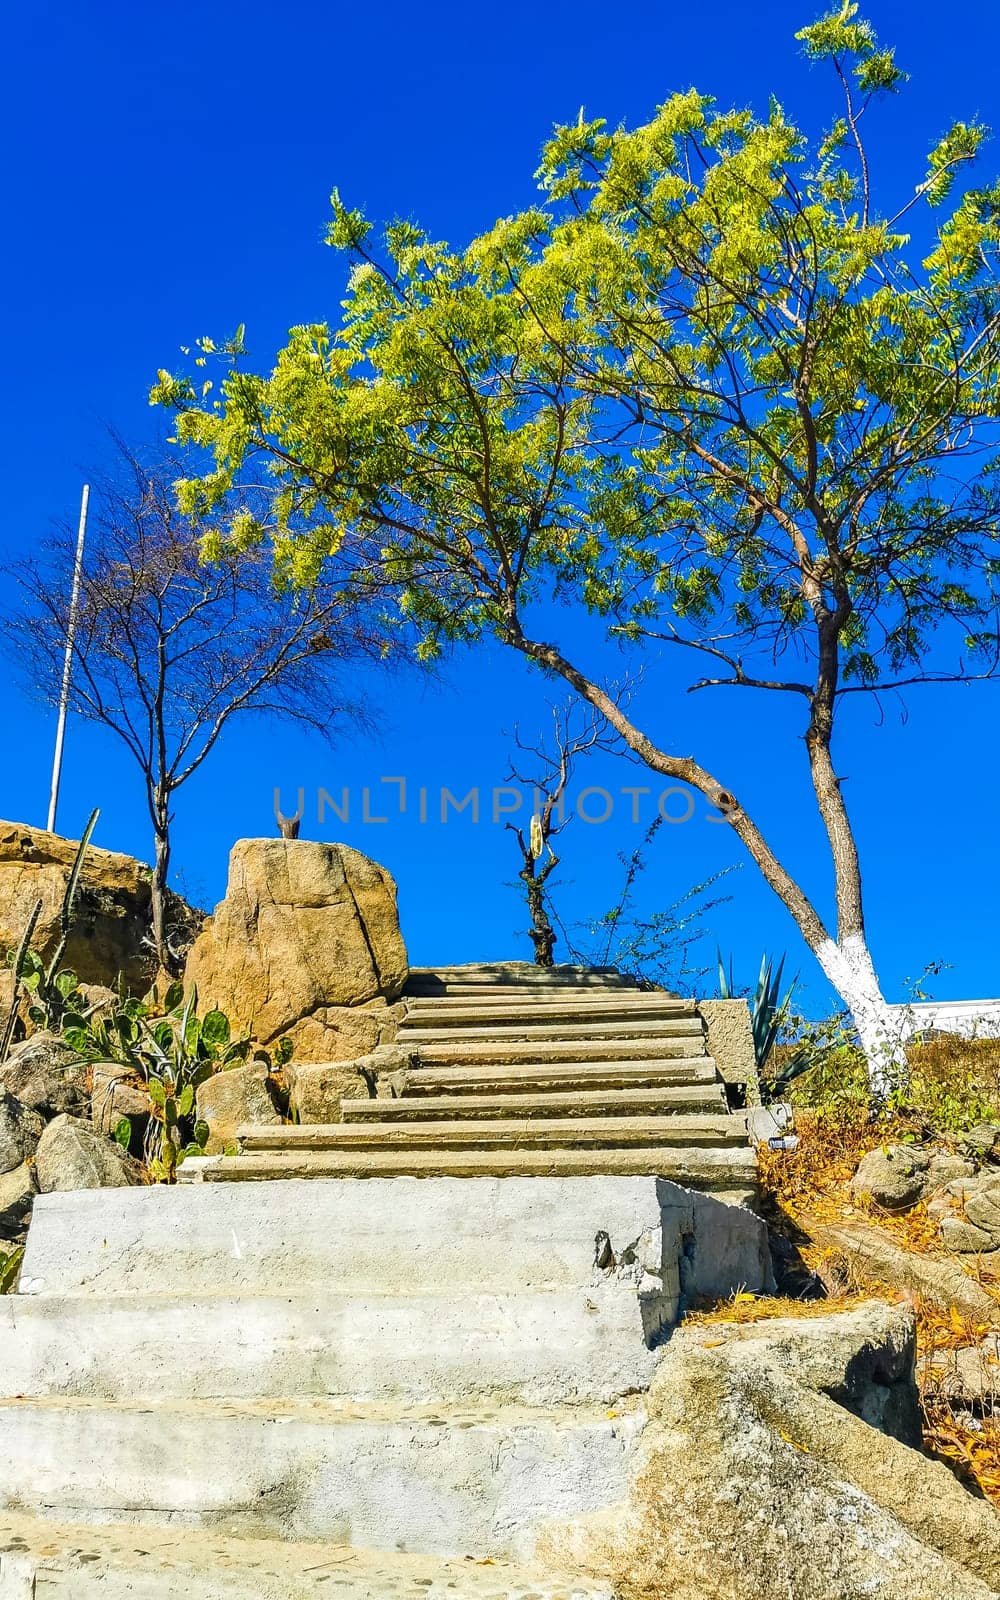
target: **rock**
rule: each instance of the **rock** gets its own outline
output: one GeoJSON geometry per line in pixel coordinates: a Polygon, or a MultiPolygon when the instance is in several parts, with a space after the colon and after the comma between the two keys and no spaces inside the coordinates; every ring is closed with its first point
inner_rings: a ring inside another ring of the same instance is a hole
{"type": "Polygon", "coordinates": [[[987,1503],[970,1495],[945,1467],[860,1419],[813,1385],[827,1364],[822,1350],[835,1323],[836,1368],[849,1372],[852,1328],[870,1374],[878,1370],[878,1350],[887,1331],[887,1362],[892,1369],[902,1353],[897,1329],[898,1309],[863,1307],[857,1313],[760,1325],[751,1336],[728,1337],[724,1325],[678,1330],[666,1345],[647,1401],[649,1416],[633,1486],[613,1514],[548,1525],[540,1554],[546,1561],[576,1562],[591,1575],[604,1578],[620,1600],[703,1600],[706,1595],[733,1600],[997,1600],[1000,1577],[1000,1518],[987,1503]],[[784,1345],[805,1364],[797,1368],[771,1351],[784,1345]],[[807,1356],[811,1335],[818,1350],[807,1356]]]}
{"type": "Polygon", "coordinates": [[[90,1092],[90,1066],[58,1035],[47,1031],[37,1033],[14,1047],[7,1062],[0,1070],[0,1087],[13,1095],[26,1106],[37,1111],[46,1119],[62,1114],[89,1114],[90,1092]]]}
{"type": "Polygon", "coordinates": [[[917,1294],[946,1310],[953,1306],[965,1315],[989,1324],[994,1318],[996,1303],[958,1263],[950,1259],[907,1250],[896,1244],[878,1229],[855,1224],[824,1224],[801,1218],[801,1224],[813,1242],[829,1251],[835,1268],[841,1264],[846,1282],[885,1286],[897,1291],[917,1294]]]}
{"type": "Polygon", "coordinates": [[[151,1114],[149,1095],[144,1086],[137,1081],[131,1069],[119,1062],[94,1062],[92,1069],[91,1119],[94,1130],[110,1138],[123,1117],[128,1118],[133,1128],[133,1149],[136,1148],[151,1114]]]}
{"type": "Polygon", "coordinates": [[[282,1117],[274,1102],[268,1083],[268,1070],[262,1063],[250,1062],[244,1066],[231,1068],[215,1074],[200,1085],[197,1091],[197,1115],[208,1123],[210,1131],[205,1153],[218,1153],[235,1143],[237,1130],[244,1124],[264,1125],[281,1123],[282,1117]]]}
{"type": "Polygon", "coordinates": [[[990,1252],[997,1248],[998,1241],[987,1231],[959,1217],[952,1215],[942,1218],[939,1227],[940,1238],[945,1248],[957,1253],[972,1254],[990,1252]]]}
{"type": "Polygon", "coordinates": [[[341,1100],[347,1098],[366,1098],[370,1093],[370,1083],[376,1080],[383,1059],[376,1055],[368,1055],[351,1062],[335,1063],[290,1063],[285,1070],[291,1105],[302,1124],[327,1124],[341,1122],[341,1100]]]}
{"type": "Polygon", "coordinates": [[[976,1125],[965,1134],[961,1141],[961,1148],[976,1160],[985,1161],[990,1159],[1000,1141],[1000,1125],[990,1122],[984,1122],[976,1125]]]}
{"type": "Polygon", "coordinates": [[[39,1190],[44,1194],[55,1191],[131,1186],[142,1182],[142,1168],[116,1144],[96,1133],[88,1123],[66,1115],[60,1115],[47,1126],[38,1145],[35,1162],[39,1190]]]}
{"type": "Polygon", "coordinates": [[[360,853],[345,846],[301,840],[253,839],[238,841],[231,853],[227,893],[188,955],[185,985],[196,984],[203,1003],[219,1005],[237,1029],[248,1030],[266,1047],[285,1035],[292,1039],[298,1060],[319,1062],[350,1058],[373,1048],[392,1021],[386,1003],[398,999],[407,974],[406,954],[399,929],[395,885],[388,873],[360,853]],[[346,1018],[343,1008],[359,1007],[378,1002],[361,1020],[346,1018]]]}
{"type": "Polygon", "coordinates": [[[406,1010],[402,1004],[387,1005],[384,1001],[375,1001],[359,1007],[324,1007],[304,1020],[290,1033],[295,1041],[295,1057],[304,1062],[348,1062],[369,1054],[390,1043],[395,1038],[399,1021],[406,1010]]]}
{"type": "Polygon", "coordinates": [[[10,1239],[18,1237],[25,1228],[38,1187],[34,1168],[26,1163],[0,1177],[0,1238],[10,1239]]]}
{"type": "Polygon", "coordinates": [[[967,1219],[977,1227],[984,1230],[1000,1244],[1000,1177],[984,1175],[982,1179],[974,1185],[967,1187],[964,1197],[964,1206],[967,1219]]]}
{"type": "MultiPolygon", "coordinates": [[[[83,982],[110,986],[121,975],[128,986],[142,993],[155,962],[145,941],[151,926],[149,869],[133,858],[92,846],[86,852],[79,896],[63,965],[75,971],[83,982]]],[[[17,945],[35,903],[43,902],[32,943],[44,957],[52,953],[59,937],[59,917],[67,879],[76,853],[78,842],[21,824],[0,822],[0,951],[17,945]]]]}
{"type": "Polygon", "coordinates": [[[6,1091],[0,1091],[0,1175],[8,1173],[33,1156],[44,1125],[40,1116],[6,1091]]]}
{"type": "Polygon", "coordinates": [[[975,1165],[971,1160],[948,1153],[941,1153],[931,1157],[926,1177],[926,1192],[936,1192],[945,1188],[951,1183],[974,1177],[976,1170],[975,1165]]]}
{"type": "Polygon", "coordinates": [[[993,1408],[1000,1396],[1000,1335],[992,1334],[979,1345],[952,1350],[936,1351],[931,1359],[926,1381],[932,1393],[955,1404],[993,1408]]]}
{"type": "Polygon", "coordinates": [[[868,1198],[889,1212],[909,1209],[923,1196],[930,1162],[928,1155],[906,1146],[894,1145],[869,1152],[862,1160],[851,1183],[851,1194],[857,1198],[868,1198]]]}

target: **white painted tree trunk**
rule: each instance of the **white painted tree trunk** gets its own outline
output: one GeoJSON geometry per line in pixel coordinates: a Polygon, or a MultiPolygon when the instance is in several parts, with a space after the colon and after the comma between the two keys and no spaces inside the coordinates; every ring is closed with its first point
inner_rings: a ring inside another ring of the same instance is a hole
{"type": "Polygon", "coordinates": [[[838,944],[831,938],[815,949],[815,953],[824,973],[846,1004],[854,1021],[868,1066],[869,1085],[874,1098],[884,1101],[892,1091],[905,1083],[907,1068],[904,1040],[906,1030],[903,1018],[891,1010],[882,995],[871,956],[863,936],[851,935],[838,944]]]}

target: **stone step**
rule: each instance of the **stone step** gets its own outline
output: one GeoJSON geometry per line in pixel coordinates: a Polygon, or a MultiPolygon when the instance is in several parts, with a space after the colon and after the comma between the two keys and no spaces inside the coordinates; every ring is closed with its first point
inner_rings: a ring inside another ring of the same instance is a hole
{"type": "Polygon", "coordinates": [[[179,1175],[182,1184],[266,1181],[276,1179],[349,1179],[411,1177],[438,1178],[513,1177],[532,1178],[628,1175],[655,1177],[693,1189],[752,1192],[756,1177],[756,1157],[753,1149],[637,1146],[623,1149],[528,1148],[520,1149],[395,1149],[318,1151],[290,1150],[187,1158],[179,1175]]]}
{"type": "Polygon", "coordinates": [[[648,1176],[579,1178],[405,1178],[240,1184],[202,1184],[49,1193],[36,1197],[15,1308],[29,1295],[117,1296],[159,1294],[296,1294],[352,1290],[366,1294],[450,1290],[455,1293],[587,1288],[594,1280],[595,1237],[606,1232],[618,1257],[642,1237],[663,1235],[665,1261],[679,1238],[677,1217],[692,1201],[686,1192],[648,1176]]]}
{"type": "Polygon", "coordinates": [[[621,1088],[711,1087],[720,1090],[714,1061],[709,1057],[636,1060],[558,1058],[542,1061],[532,1059],[451,1065],[455,1058],[449,1054],[441,1065],[425,1065],[410,1071],[406,1077],[403,1098],[457,1094],[467,1097],[473,1094],[540,1093],[555,1091],[599,1090],[606,1093],[621,1088]]]}
{"type": "Polygon", "coordinates": [[[748,1144],[746,1116],[738,1114],[698,1115],[669,1115],[522,1119],[508,1116],[495,1120],[468,1119],[399,1123],[391,1121],[316,1125],[248,1125],[237,1130],[240,1153],[284,1151],[294,1154],[311,1151],[424,1150],[551,1149],[561,1147],[584,1149],[703,1147],[717,1149],[748,1144]]]}
{"type": "Polygon", "coordinates": [[[570,1576],[530,1566],[371,1550],[344,1544],[257,1539],[234,1539],[187,1528],[180,1537],[176,1526],[147,1524],[140,1531],[121,1526],[57,1522],[47,1518],[6,1513],[0,1516],[0,1600],[196,1600],[401,1600],[612,1600],[611,1587],[574,1574],[570,1576]]]}
{"type": "Polygon", "coordinates": [[[601,1019],[539,1023],[531,1019],[502,1021],[489,1024],[466,1024],[461,1031],[461,1041],[454,1040],[454,1025],[430,1025],[412,1020],[408,1015],[400,1024],[398,1037],[400,1044],[421,1049],[424,1045],[477,1043],[488,1045],[523,1041],[544,1044],[558,1044],[575,1040],[586,1040],[619,1042],[634,1039],[665,1041],[681,1041],[687,1046],[703,1039],[703,1027],[699,1017],[666,1018],[623,1015],[612,1021],[601,1019]]]}
{"type": "Polygon", "coordinates": [[[0,1487],[2,1507],[80,1522],[171,1523],[181,1544],[184,1529],[199,1528],[224,1536],[335,1540],[375,1549],[530,1560],[537,1534],[549,1521],[580,1516],[623,1498],[645,1420],[640,1406],[535,1408],[510,1406],[403,1407],[396,1405],[349,1405],[313,1398],[301,1401],[163,1400],[119,1403],[63,1397],[0,1400],[0,1432],[4,1464],[0,1487]]]}
{"type": "Polygon", "coordinates": [[[0,1385],[5,1394],[29,1397],[61,1395],[116,1401],[337,1397],[345,1401],[420,1404],[489,1402],[510,1404],[613,1403],[623,1394],[647,1387],[658,1359],[651,1348],[676,1318],[674,1299],[611,1276],[608,1280],[574,1288],[462,1293],[460,1285],[382,1294],[363,1289],[279,1294],[225,1293],[86,1295],[14,1295],[0,1297],[0,1385]]]}
{"type": "Polygon", "coordinates": [[[503,1000],[470,1000],[468,996],[409,1002],[404,1024],[407,1030],[414,1027],[473,1028],[497,1025],[508,1029],[524,1022],[534,1026],[550,1024],[644,1020],[659,1018],[671,1022],[690,1018],[693,1033],[702,1031],[694,1003],[638,993],[611,998],[572,997],[562,998],[512,996],[503,1000]]]}
{"type": "Polygon", "coordinates": [[[531,963],[514,961],[506,963],[473,964],[432,967],[410,967],[406,986],[458,982],[469,985],[488,986],[499,983],[508,987],[609,986],[637,988],[633,979],[621,974],[615,969],[560,965],[549,968],[540,968],[531,963]]]}
{"type": "Polygon", "coordinates": [[[643,1062],[666,1064],[677,1061],[686,1067],[696,1061],[710,1064],[713,1077],[715,1072],[714,1061],[706,1054],[704,1039],[688,1038],[570,1039],[559,1037],[551,1041],[520,1040],[487,1042],[448,1039],[442,1042],[418,1044],[400,1031],[399,1044],[418,1052],[421,1066],[433,1067],[460,1065],[471,1067],[495,1065],[534,1067],[551,1064],[623,1064],[643,1062]]]}
{"type": "Polygon", "coordinates": [[[639,1115],[675,1116],[690,1113],[725,1113],[727,1108],[721,1083],[709,1083],[651,1088],[584,1089],[569,1093],[556,1090],[535,1093],[419,1094],[394,1098],[341,1100],[343,1123],[382,1122],[408,1123],[469,1118],[487,1120],[509,1116],[521,1118],[612,1117],[639,1115]]]}

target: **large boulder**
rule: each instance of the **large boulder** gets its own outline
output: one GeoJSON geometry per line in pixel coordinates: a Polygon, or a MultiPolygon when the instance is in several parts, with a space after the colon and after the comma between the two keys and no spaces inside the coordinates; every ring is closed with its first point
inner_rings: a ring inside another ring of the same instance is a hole
{"type": "MultiPolygon", "coordinates": [[[[75,971],[83,982],[112,985],[121,974],[127,986],[142,993],[157,967],[147,940],[151,925],[149,868],[132,857],[91,846],[86,851],[78,898],[63,964],[75,971]]],[[[31,943],[44,957],[52,953],[59,937],[59,918],[68,876],[77,850],[77,841],[18,823],[0,822],[0,951],[17,946],[34,906],[40,901],[42,909],[31,943]]]]}
{"type": "Polygon", "coordinates": [[[7,1062],[0,1070],[0,1088],[46,1119],[63,1114],[85,1114],[89,1111],[91,1070],[87,1061],[82,1058],[57,1034],[43,1030],[14,1047],[7,1062]]]}
{"type": "Polygon", "coordinates": [[[394,1023],[389,1005],[398,998],[407,975],[407,958],[398,923],[396,886],[387,871],[347,846],[301,840],[249,839],[238,841],[231,852],[227,893],[190,951],[185,974],[186,986],[197,985],[202,1005],[218,1005],[238,1030],[248,1030],[265,1046],[287,1035],[299,1060],[326,1061],[351,1058],[372,1050],[394,1023]]]}
{"type": "Polygon", "coordinates": [[[62,1114],[47,1126],[38,1144],[35,1160],[38,1187],[42,1193],[109,1187],[124,1187],[142,1182],[142,1167],[115,1143],[96,1133],[90,1123],[62,1114]]]}
{"type": "Polygon", "coordinates": [[[883,1149],[873,1150],[864,1156],[851,1183],[851,1192],[857,1199],[869,1199],[886,1211],[899,1211],[909,1209],[921,1199],[928,1185],[930,1156],[905,1145],[891,1145],[883,1149]]]}
{"type": "Polygon", "coordinates": [[[28,1161],[0,1177],[0,1239],[19,1238],[27,1226],[34,1198],[38,1190],[35,1169],[28,1161]]]}
{"type": "Polygon", "coordinates": [[[931,1461],[897,1435],[896,1423],[908,1436],[917,1402],[912,1366],[913,1318],[908,1308],[873,1305],[840,1315],[745,1326],[716,1324],[675,1332],[666,1347],[647,1399],[648,1416],[629,1496],[613,1512],[581,1517],[569,1524],[550,1523],[543,1540],[543,1557],[580,1563],[591,1575],[603,1577],[620,1600],[705,1600],[868,1600],[997,1600],[1000,1582],[1000,1517],[987,1503],[969,1493],[943,1465],[931,1461]]]}

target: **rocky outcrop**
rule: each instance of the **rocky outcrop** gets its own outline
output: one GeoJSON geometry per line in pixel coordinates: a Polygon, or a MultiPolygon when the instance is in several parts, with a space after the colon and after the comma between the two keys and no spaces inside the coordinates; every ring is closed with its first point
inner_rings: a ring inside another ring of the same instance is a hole
{"type": "Polygon", "coordinates": [[[184,982],[196,985],[203,1004],[219,1005],[237,1029],[248,1030],[265,1046],[283,1037],[291,1038],[298,1061],[346,1060],[369,1052],[393,1030],[391,1003],[398,998],[407,974],[406,954],[399,928],[396,887],[387,871],[349,847],[302,840],[250,839],[237,842],[231,854],[227,892],[189,954],[184,982]]]}
{"type": "MultiPolygon", "coordinates": [[[[87,850],[73,924],[63,963],[76,972],[83,983],[114,984],[120,974],[130,989],[142,993],[157,967],[147,942],[150,926],[150,869],[129,856],[91,846],[87,850]]],[[[78,847],[76,841],[21,824],[0,821],[0,951],[17,945],[36,902],[41,901],[42,909],[32,942],[43,956],[49,955],[57,943],[59,916],[68,876],[78,847]]]]}
{"type": "Polygon", "coordinates": [[[90,1124],[63,1114],[55,1119],[45,1128],[38,1145],[35,1161],[38,1186],[41,1192],[130,1186],[142,1182],[142,1168],[116,1144],[96,1133],[90,1124]]]}
{"type": "Polygon", "coordinates": [[[1000,1516],[965,1490],[945,1467],[927,1459],[894,1432],[908,1433],[915,1410],[912,1312],[875,1303],[850,1313],[806,1319],[683,1329],[670,1339],[648,1395],[648,1418],[632,1488],[624,1505],[549,1534],[547,1555],[578,1560],[590,1574],[605,1575],[621,1600],[703,1600],[708,1594],[727,1600],[868,1600],[996,1600],[1000,1578],[1000,1516]]]}

